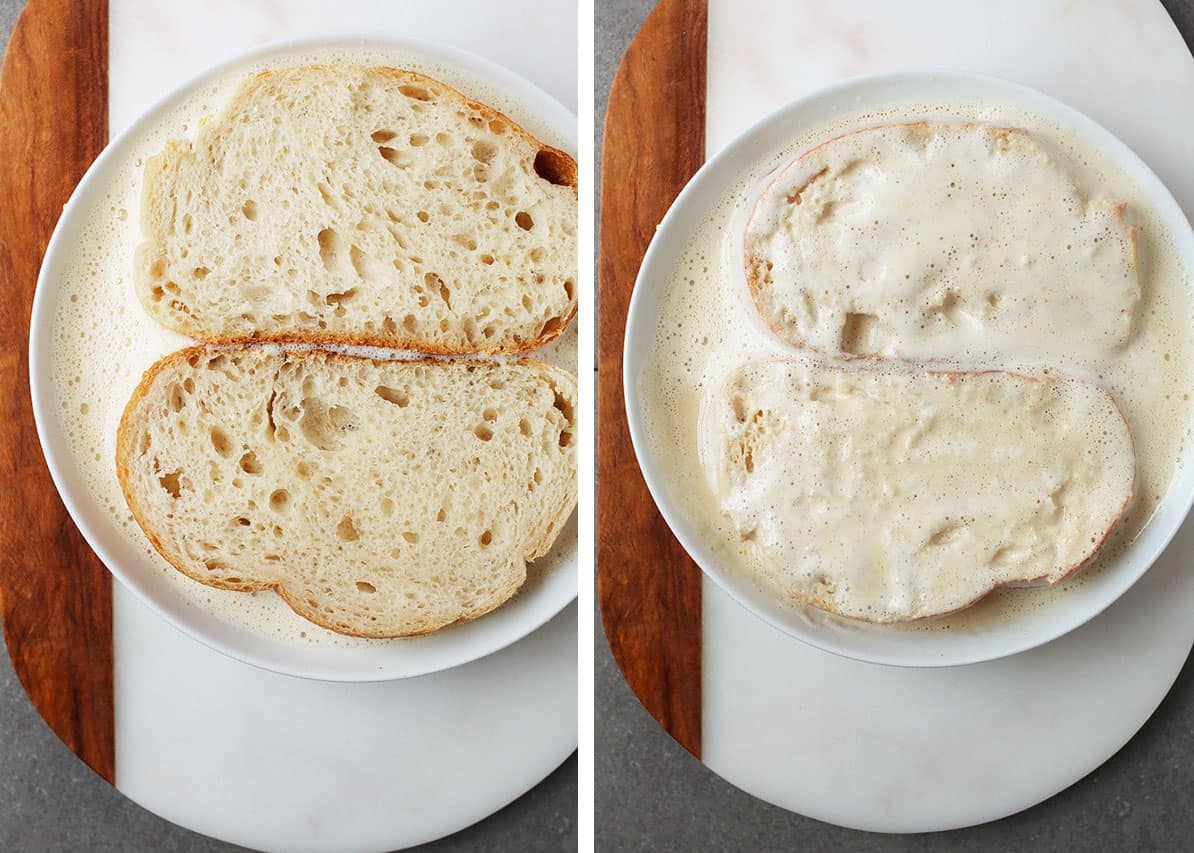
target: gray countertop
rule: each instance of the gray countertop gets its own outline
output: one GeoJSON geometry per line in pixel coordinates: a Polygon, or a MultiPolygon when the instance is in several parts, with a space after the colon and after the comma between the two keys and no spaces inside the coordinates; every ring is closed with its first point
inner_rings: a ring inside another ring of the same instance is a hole
{"type": "MultiPolygon", "coordinates": [[[[596,642],[595,804],[598,850],[702,851],[707,850],[858,850],[972,851],[1001,850],[1194,850],[1194,810],[1190,799],[1194,784],[1194,669],[1188,661],[1167,698],[1144,728],[1123,750],[1082,781],[1035,808],[980,827],[930,835],[886,836],[839,828],[771,806],[727,784],[681,748],[647,714],[622,679],[599,627],[596,642]]],[[[595,74],[598,157],[606,94],[623,51],[655,1],[651,0],[597,0],[595,74]]],[[[1188,43],[1194,42],[1194,0],[1163,0],[1188,43]]]]}
{"type": "MultiPolygon", "coordinates": [[[[121,795],[74,756],[45,725],[25,695],[6,652],[0,654],[0,850],[35,853],[65,851],[154,851],[160,853],[228,851],[244,849],[207,838],[164,821],[121,795]]],[[[575,754],[530,792],[491,817],[455,835],[418,849],[429,851],[564,851],[577,849],[577,760],[575,754]]],[[[0,45],[6,45],[24,0],[0,0],[0,45]]]]}

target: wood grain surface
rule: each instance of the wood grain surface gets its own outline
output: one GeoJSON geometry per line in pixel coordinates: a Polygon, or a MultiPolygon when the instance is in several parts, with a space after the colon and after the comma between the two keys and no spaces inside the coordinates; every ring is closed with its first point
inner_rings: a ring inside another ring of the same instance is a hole
{"type": "Polygon", "coordinates": [[[7,648],[21,682],[41,715],[61,740],[110,783],[115,779],[111,576],[76,530],[55,490],[40,451],[31,406],[27,369],[29,318],[40,263],[53,228],[76,183],[108,141],[108,0],[29,0],[14,30],[0,73],[0,316],[6,333],[0,337],[0,609],[7,648]]]}
{"type": "Polygon", "coordinates": [[[678,193],[704,162],[705,130],[707,0],[663,0],[647,19],[624,56],[611,87],[603,140],[599,267],[598,405],[597,588],[604,626],[615,659],[642,704],[678,742],[699,758],[701,747],[701,572],[681,547],[658,512],[639,471],[629,434],[623,402],[622,347],[628,305],[640,263],[659,222],[678,193]]]}

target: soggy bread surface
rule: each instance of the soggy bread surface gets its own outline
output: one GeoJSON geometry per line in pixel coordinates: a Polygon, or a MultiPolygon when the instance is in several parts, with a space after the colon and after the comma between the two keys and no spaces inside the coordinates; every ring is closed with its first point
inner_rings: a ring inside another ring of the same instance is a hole
{"type": "Polygon", "coordinates": [[[1125,220],[1124,205],[1105,195],[1087,198],[1041,140],[1024,130],[973,123],[914,122],[879,126],[841,135],[809,150],[778,171],[755,204],[744,234],[746,275],[757,310],[773,332],[791,344],[841,356],[892,356],[924,359],[1114,351],[1131,337],[1142,292],[1137,278],[1135,229],[1125,220]]]}
{"type": "Polygon", "coordinates": [[[576,503],[575,381],[563,371],[537,362],[508,363],[374,360],[322,352],[190,348],[164,358],[148,370],[124,412],[117,441],[117,471],[129,508],[155,547],[177,569],[204,584],[234,590],[274,589],[302,616],[334,631],[368,637],[412,636],[483,615],[509,599],[526,580],[526,563],[547,553],[576,503]]]}
{"type": "Polygon", "coordinates": [[[533,138],[503,115],[426,76],[390,68],[340,65],[264,71],[245,80],[222,115],[200,127],[193,141],[172,142],[146,163],[141,220],[145,241],[137,251],[137,294],[150,315],[164,326],[209,344],[259,340],[368,344],[437,353],[526,351],[557,336],[576,311],[577,172],[573,158],[533,138]]]}
{"type": "Polygon", "coordinates": [[[874,622],[899,622],[948,613],[964,608],[998,586],[1060,581],[1093,557],[1123,514],[1134,492],[1135,459],[1131,433],[1112,396],[1093,384],[1070,378],[1032,378],[1005,372],[951,373],[909,369],[848,369],[791,361],[750,363],[733,371],[704,419],[721,509],[731,517],[744,549],[754,549],[766,583],[788,602],[808,604],[843,615],[874,622]]]}

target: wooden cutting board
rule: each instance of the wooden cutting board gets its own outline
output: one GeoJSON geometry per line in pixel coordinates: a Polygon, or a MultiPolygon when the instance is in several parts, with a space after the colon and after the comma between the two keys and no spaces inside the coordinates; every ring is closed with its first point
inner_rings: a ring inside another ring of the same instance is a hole
{"type": "Polygon", "coordinates": [[[699,759],[701,752],[701,571],[678,543],[656,508],[638,468],[629,433],[623,399],[622,356],[626,317],[639,265],[656,228],[676,196],[705,160],[707,0],[663,0],[651,13],[625,53],[610,92],[603,139],[599,267],[598,407],[597,586],[604,627],[615,659],[642,704],[673,737],[699,759]]]}
{"type": "MultiPolygon", "coordinates": [[[[357,685],[285,677],[224,656],[173,627],[112,578],[87,547],[61,505],[42,459],[30,406],[27,333],[36,278],[53,227],[74,187],[115,130],[127,126],[166,91],[219,62],[229,62],[267,43],[369,32],[379,39],[442,42],[522,71],[541,87],[567,99],[574,66],[573,39],[545,46],[533,28],[512,29],[499,43],[482,15],[462,25],[456,3],[428,0],[398,4],[345,0],[331,19],[323,0],[250,0],[221,4],[165,4],[152,0],[30,0],[15,30],[0,78],[0,314],[9,331],[0,341],[0,449],[0,610],[16,672],[35,705],[60,739],[120,792],[156,815],[203,834],[256,849],[328,851],[403,848],[454,833],[502,808],[534,786],[576,749],[576,609],[573,605],[516,644],[468,664],[417,678],[357,685]],[[453,797],[442,797],[443,766],[454,767],[453,797]],[[484,702],[460,701],[481,694],[484,702]]],[[[510,0],[524,18],[557,33],[575,25],[575,13],[549,0],[510,0]]],[[[489,839],[493,829],[478,829],[473,837],[489,839]]]]}
{"type": "Polygon", "coordinates": [[[111,576],[77,531],[57,494],[40,451],[29,392],[28,359],[29,318],[40,263],[58,216],[75,186],[108,140],[108,0],[30,0],[15,26],[0,73],[0,225],[0,321],[6,330],[0,345],[0,467],[0,610],[8,652],[22,685],[51,729],[89,766],[111,783],[115,777],[111,576]]]}

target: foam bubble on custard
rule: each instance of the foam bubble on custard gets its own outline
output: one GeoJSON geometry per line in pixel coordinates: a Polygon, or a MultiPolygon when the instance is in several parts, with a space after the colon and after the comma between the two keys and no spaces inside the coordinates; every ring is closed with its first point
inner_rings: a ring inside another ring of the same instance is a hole
{"type": "MultiPolygon", "coordinates": [[[[245,593],[207,587],[177,572],[153,549],[127,508],[115,472],[115,437],[121,414],[144,370],[162,356],[195,342],[158,326],[142,309],[132,285],[133,255],[142,238],[140,224],[141,167],[171,139],[186,137],[221,110],[244,77],[266,69],[318,63],[348,63],[398,66],[434,77],[507,115],[539,139],[566,151],[571,146],[528,105],[461,70],[377,50],[329,50],[323,49],[243,63],[164,113],[133,146],[127,161],[116,166],[82,232],[48,310],[52,313],[53,352],[51,370],[61,422],[74,460],[92,497],[118,521],[122,532],[143,552],[149,565],[190,602],[232,624],[269,638],[307,645],[359,647],[419,640],[370,640],[339,635],[300,618],[272,591],[245,593]]],[[[534,356],[575,372],[577,337],[575,325],[534,356]]],[[[562,536],[550,553],[528,567],[528,580],[516,597],[523,595],[572,554],[571,546],[562,536]]],[[[389,357],[395,353],[346,347],[365,355],[389,357]]]]}

